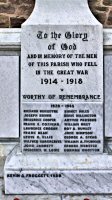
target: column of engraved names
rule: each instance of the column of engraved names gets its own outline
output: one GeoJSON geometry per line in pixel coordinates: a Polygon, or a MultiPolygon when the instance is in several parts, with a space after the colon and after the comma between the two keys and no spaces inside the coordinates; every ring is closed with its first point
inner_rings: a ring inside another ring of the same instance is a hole
{"type": "Polygon", "coordinates": [[[99,146],[101,143],[101,141],[96,134],[93,128],[98,121],[97,118],[97,114],[92,112],[88,109],[73,109],[75,108],[74,104],[67,104],[65,105],[64,116],[64,152],[99,152],[100,150],[99,146]]]}
{"type": "Polygon", "coordinates": [[[57,109],[43,110],[36,110],[33,109],[29,110],[24,110],[23,125],[23,135],[24,133],[23,139],[24,147],[24,151],[43,152],[58,152],[60,151],[59,144],[60,146],[62,142],[60,139],[56,139],[55,136],[55,131],[59,132],[58,131],[60,124],[58,119],[57,118],[58,111],[57,109]]]}

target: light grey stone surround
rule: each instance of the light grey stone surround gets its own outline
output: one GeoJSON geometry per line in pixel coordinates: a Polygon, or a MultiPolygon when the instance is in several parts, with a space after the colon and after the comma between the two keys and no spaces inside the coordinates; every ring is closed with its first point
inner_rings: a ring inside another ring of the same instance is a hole
{"type": "MultiPolygon", "coordinates": [[[[19,29],[1,29],[0,32],[0,55],[18,55],[19,57],[21,45],[20,42],[20,34],[21,30],[19,29]]],[[[56,196],[49,196],[49,197],[45,195],[46,196],[32,196],[24,195],[26,196],[20,195],[15,195],[11,196],[4,195],[3,190],[3,179],[0,179],[0,199],[5,200],[11,200],[15,197],[19,197],[20,199],[21,200],[29,200],[29,199],[33,200],[37,200],[37,198],[41,200],[48,199],[50,198],[50,200],[54,198],[56,200],[60,199],[69,200],[83,200],[88,197],[91,200],[110,200],[112,199],[112,195],[97,195],[93,196],[89,195],[83,195],[85,196],[79,195],[81,196],[74,195],[60,196],[62,197],[56,196]],[[1,195],[2,193],[2,197],[1,195]]],[[[105,57],[107,56],[110,61],[111,61],[112,51],[112,30],[110,29],[104,29],[104,49],[105,57]]],[[[6,142],[5,142],[1,140],[0,143],[0,155],[3,159],[4,154],[6,157],[7,155],[13,148],[17,143],[18,142],[18,138],[16,141],[14,139],[13,141],[8,139],[7,135],[6,138],[6,142]]],[[[106,130],[106,135],[107,139],[106,140],[106,145],[108,142],[109,146],[110,152],[111,154],[111,140],[112,134],[110,130],[108,133],[106,130]]],[[[3,177],[3,163],[5,162],[0,161],[1,164],[0,164],[2,168],[0,176],[3,177]]],[[[109,66],[111,67],[111,62],[109,66]]],[[[105,71],[106,69],[106,64],[105,66],[105,71]]],[[[108,78],[107,76],[107,80],[109,80],[108,78]]],[[[111,108],[110,111],[111,113],[111,108]]],[[[111,126],[110,129],[111,130],[111,126]]]]}
{"type": "MultiPolygon", "coordinates": [[[[21,29],[17,28],[13,29],[14,28],[10,29],[4,29],[6,28],[2,29],[1,27],[0,32],[0,50],[4,49],[8,50],[8,48],[15,49],[19,49],[20,51],[21,45],[21,40],[20,42],[21,33],[21,29]]],[[[105,29],[103,30],[104,40],[104,49],[112,49],[112,29],[105,29]]]]}
{"type": "Polygon", "coordinates": [[[18,146],[17,146],[7,158],[5,165],[4,174],[5,178],[6,194],[112,194],[112,160],[111,155],[105,154],[107,153],[96,155],[66,155],[68,154],[62,155],[55,155],[46,154],[48,155],[43,154],[39,155],[25,154],[21,153],[18,146]],[[57,178],[51,178],[55,176],[57,178]]]}

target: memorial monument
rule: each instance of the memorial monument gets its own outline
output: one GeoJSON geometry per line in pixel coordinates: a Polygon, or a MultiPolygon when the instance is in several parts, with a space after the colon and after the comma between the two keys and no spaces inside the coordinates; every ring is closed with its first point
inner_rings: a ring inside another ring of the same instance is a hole
{"type": "Polygon", "coordinates": [[[112,174],[111,170],[112,162],[111,156],[105,153],[104,144],[104,116],[103,112],[104,104],[104,100],[103,87],[104,83],[103,70],[103,30],[102,26],[95,18],[90,11],[88,5],[87,0],[36,0],[35,9],[27,21],[22,25],[21,42],[21,118],[20,122],[21,126],[21,144],[13,150],[7,158],[4,171],[5,183],[5,190],[6,194],[93,194],[112,193],[112,174]]]}

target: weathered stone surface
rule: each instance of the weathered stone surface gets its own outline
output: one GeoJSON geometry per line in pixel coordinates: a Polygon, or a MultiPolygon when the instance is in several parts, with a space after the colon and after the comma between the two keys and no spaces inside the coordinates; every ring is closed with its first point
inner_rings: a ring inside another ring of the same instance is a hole
{"type": "Polygon", "coordinates": [[[107,6],[112,6],[112,1],[110,0],[103,0],[103,4],[107,6]]]}
{"type": "Polygon", "coordinates": [[[55,195],[49,196],[51,195],[5,195],[4,190],[4,186],[3,179],[0,178],[0,199],[3,200],[38,200],[36,199],[41,200],[61,200],[61,196],[55,195]]]}
{"type": "Polygon", "coordinates": [[[107,22],[107,25],[112,26],[112,10],[110,10],[109,15],[107,22]]]}
{"type": "Polygon", "coordinates": [[[6,3],[8,1],[6,0],[0,0],[0,3],[6,3]]]}
{"type": "Polygon", "coordinates": [[[0,56],[0,67],[1,65],[0,72],[1,76],[0,83],[1,87],[0,88],[0,104],[2,105],[0,111],[0,138],[15,138],[19,137],[19,128],[18,130],[19,124],[19,101],[18,103],[19,97],[19,57],[17,56],[0,56]]]}
{"type": "MultiPolygon", "coordinates": [[[[20,46],[21,42],[20,39],[21,29],[6,29],[2,28],[4,29],[0,29],[0,47],[1,51],[3,49],[7,49],[8,53],[12,55],[10,49],[19,49],[20,51],[20,46]]],[[[5,54],[4,52],[3,56],[5,54]]],[[[17,55],[19,56],[18,53],[17,55]]]]}
{"type": "MultiPolygon", "coordinates": [[[[3,178],[3,170],[5,162],[6,157],[1,157],[0,155],[0,178],[3,178]]],[[[1,151],[1,146],[0,149],[1,151]]]]}
{"type": "Polygon", "coordinates": [[[18,27],[19,29],[21,26],[21,25],[25,20],[25,18],[23,17],[11,17],[10,20],[10,24],[12,28],[18,27]]]}
{"type": "Polygon", "coordinates": [[[106,55],[105,58],[105,132],[106,136],[111,137],[112,137],[112,120],[111,122],[112,116],[112,94],[111,96],[112,92],[112,56],[110,55],[106,55]]]}
{"type": "Polygon", "coordinates": [[[37,171],[31,170],[24,170],[20,172],[19,170],[15,170],[11,171],[12,170],[7,170],[5,175],[6,187],[6,191],[5,189],[6,194],[111,194],[112,192],[112,172],[107,170],[103,171],[103,172],[99,170],[97,171],[91,171],[93,170],[87,171],[86,169],[86,172],[82,170],[78,171],[77,169],[76,171],[66,170],[59,171],[59,170],[53,171],[55,170],[50,170],[48,171],[44,169],[44,171],[36,170],[37,171]]]}
{"type": "Polygon", "coordinates": [[[5,28],[7,28],[9,25],[9,17],[4,15],[0,14],[0,27],[5,28]]]}
{"type": "Polygon", "coordinates": [[[16,15],[19,16],[23,16],[24,20],[25,20],[24,16],[29,17],[29,7],[33,8],[32,7],[32,4],[28,3],[30,4],[22,4],[21,2],[20,7],[19,5],[16,11],[16,15]],[[20,14],[23,13],[23,15],[20,14]]]}
{"type": "MultiPolygon", "coordinates": [[[[0,24],[0,27],[15,27],[20,27],[24,20],[25,21],[31,13],[33,9],[35,1],[36,0],[4,0],[0,0],[0,8],[2,8],[2,11],[0,13],[2,13],[3,12],[6,17],[8,16],[10,20],[13,17],[15,19],[15,25],[13,26],[13,24],[9,22],[7,23],[5,23],[5,26],[3,26],[3,24],[0,24]],[[18,21],[18,17],[24,19],[18,21]],[[25,8],[25,12],[23,12],[23,8],[25,8]],[[10,2],[11,4],[11,6],[7,6],[9,5],[10,2]],[[14,12],[12,17],[12,15],[13,14],[9,14],[13,12],[14,12]],[[2,5],[2,4],[6,4],[7,5],[2,5]]],[[[111,13],[112,9],[112,1],[110,0],[89,0],[89,4],[92,11],[96,18],[106,27],[111,27],[112,25],[111,13]]]]}
{"type": "Polygon", "coordinates": [[[110,156],[106,154],[98,155],[58,155],[54,154],[54,155],[49,154],[33,155],[22,154],[16,147],[13,152],[8,156],[5,166],[5,190],[6,194],[112,194],[112,163],[111,154],[110,156]]]}
{"type": "Polygon", "coordinates": [[[12,5],[11,3],[6,3],[8,4],[3,3],[5,4],[1,4],[0,7],[0,13],[14,14],[15,10],[15,9],[12,5]]]}

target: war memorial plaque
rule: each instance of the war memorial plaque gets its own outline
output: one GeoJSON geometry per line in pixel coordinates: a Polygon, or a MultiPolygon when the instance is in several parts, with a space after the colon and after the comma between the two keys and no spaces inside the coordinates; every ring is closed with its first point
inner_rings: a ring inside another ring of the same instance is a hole
{"type": "Polygon", "coordinates": [[[22,124],[21,128],[22,134],[22,150],[26,152],[51,153],[60,153],[64,152],[69,153],[81,153],[86,152],[95,153],[99,153],[103,151],[103,73],[102,26],[74,25],[38,25],[36,26],[23,26],[22,37],[22,94],[21,98],[22,104],[22,124]]]}
{"type": "Polygon", "coordinates": [[[102,40],[103,42],[102,31],[102,26],[74,25],[38,25],[36,26],[23,26],[22,37],[22,94],[21,98],[22,102],[22,124],[21,128],[22,134],[22,149],[24,152],[53,153],[99,153],[103,152],[103,49],[102,40]]]}
{"type": "Polygon", "coordinates": [[[112,159],[108,155],[104,153],[103,142],[104,135],[103,106],[103,30],[102,26],[94,17],[90,11],[88,5],[87,0],[36,0],[35,8],[29,19],[22,25],[21,40],[21,131],[21,147],[15,147],[6,160],[4,169],[5,185],[5,194],[83,194],[112,194],[112,184],[110,180],[112,177],[112,159]]]}

